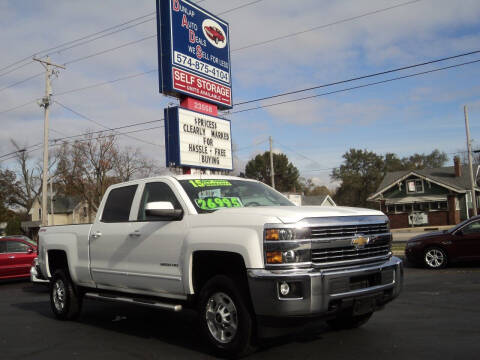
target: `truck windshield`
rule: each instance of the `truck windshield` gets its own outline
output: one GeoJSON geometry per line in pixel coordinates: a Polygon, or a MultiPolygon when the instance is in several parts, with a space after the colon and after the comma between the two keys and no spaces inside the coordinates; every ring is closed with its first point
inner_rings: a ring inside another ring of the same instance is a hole
{"type": "Polygon", "coordinates": [[[220,208],[244,207],[261,206],[295,206],[293,203],[267,186],[261,183],[250,181],[215,179],[195,179],[193,180],[181,180],[179,181],[199,213],[204,213],[211,212],[220,208]]]}

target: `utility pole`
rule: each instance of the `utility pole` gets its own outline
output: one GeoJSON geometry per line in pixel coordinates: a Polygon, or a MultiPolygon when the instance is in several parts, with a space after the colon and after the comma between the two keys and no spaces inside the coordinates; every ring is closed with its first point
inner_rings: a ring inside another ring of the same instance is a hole
{"type": "Polygon", "coordinates": [[[273,188],[275,189],[275,184],[274,175],[275,177],[273,162],[273,145],[272,147],[273,141],[271,136],[269,137],[270,149],[270,161],[271,179],[271,183],[273,188]]]}
{"type": "Polygon", "coordinates": [[[50,198],[51,216],[52,217],[51,220],[52,220],[51,223],[52,227],[54,224],[54,209],[53,192],[53,177],[50,177],[50,198]]]}
{"type": "Polygon", "coordinates": [[[472,159],[471,143],[470,138],[469,124],[468,115],[468,110],[466,105],[464,106],[465,124],[466,130],[467,144],[468,158],[469,164],[469,168],[471,184],[471,195],[473,211],[473,216],[477,216],[477,208],[475,192],[475,183],[473,174],[472,159]]]}
{"type": "Polygon", "coordinates": [[[49,107],[51,103],[51,79],[52,75],[56,75],[59,73],[54,68],[58,68],[65,69],[65,67],[51,62],[49,57],[44,60],[33,58],[33,60],[38,62],[46,69],[45,82],[45,96],[39,102],[40,107],[44,107],[44,132],[43,163],[42,186],[42,226],[48,226],[47,196],[48,174],[48,131],[49,125],[48,121],[49,113],[49,107]]]}

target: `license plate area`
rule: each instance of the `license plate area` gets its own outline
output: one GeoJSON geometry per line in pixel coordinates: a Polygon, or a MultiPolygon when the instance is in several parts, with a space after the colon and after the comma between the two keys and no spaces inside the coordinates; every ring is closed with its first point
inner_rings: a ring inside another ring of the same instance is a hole
{"type": "Polygon", "coordinates": [[[353,311],[353,315],[361,315],[369,313],[374,311],[375,309],[376,301],[376,297],[374,296],[370,296],[366,297],[357,298],[354,300],[353,311]]]}

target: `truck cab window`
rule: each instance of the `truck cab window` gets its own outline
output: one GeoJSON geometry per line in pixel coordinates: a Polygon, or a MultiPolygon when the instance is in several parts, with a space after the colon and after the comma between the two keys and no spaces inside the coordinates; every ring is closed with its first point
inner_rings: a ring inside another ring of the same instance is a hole
{"type": "Polygon", "coordinates": [[[144,221],[153,220],[148,216],[146,215],[145,210],[146,205],[151,202],[170,202],[175,209],[182,209],[182,208],[177,198],[171,189],[166,183],[160,182],[153,182],[145,184],[145,187],[140,205],[138,217],[138,221],[144,221]]]}
{"type": "Polygon", "coordinates": [[[130,211],[137,187],[137,185],[133,185],[131,186],[127,186],[114,189],[109,193],[103,212],[101,222],[129,222],[129,217],[130,211]]]}

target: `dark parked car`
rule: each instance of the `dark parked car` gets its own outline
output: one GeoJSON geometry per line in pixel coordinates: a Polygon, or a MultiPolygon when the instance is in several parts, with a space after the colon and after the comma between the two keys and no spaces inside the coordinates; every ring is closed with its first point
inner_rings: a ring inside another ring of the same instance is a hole
{"type": "Polygon", "coordinates": [[[5,279],[30,277],[30,270],[34,259],[37,255],[37,245],[31,240],[26,240],[19,238],[5,237],[0,239],[0,279],[5,279]]]}
{"type": "Polygon", "coordinates": [[[469,219],[448,230],[432,232],[424,234],[414,237],[407,242],[405,253],[408,260],[415,264],[422,264],[431,269],[437,269],[445,267],[448,263],[455,262],[480,260],[480,215],[469,219]]]}

